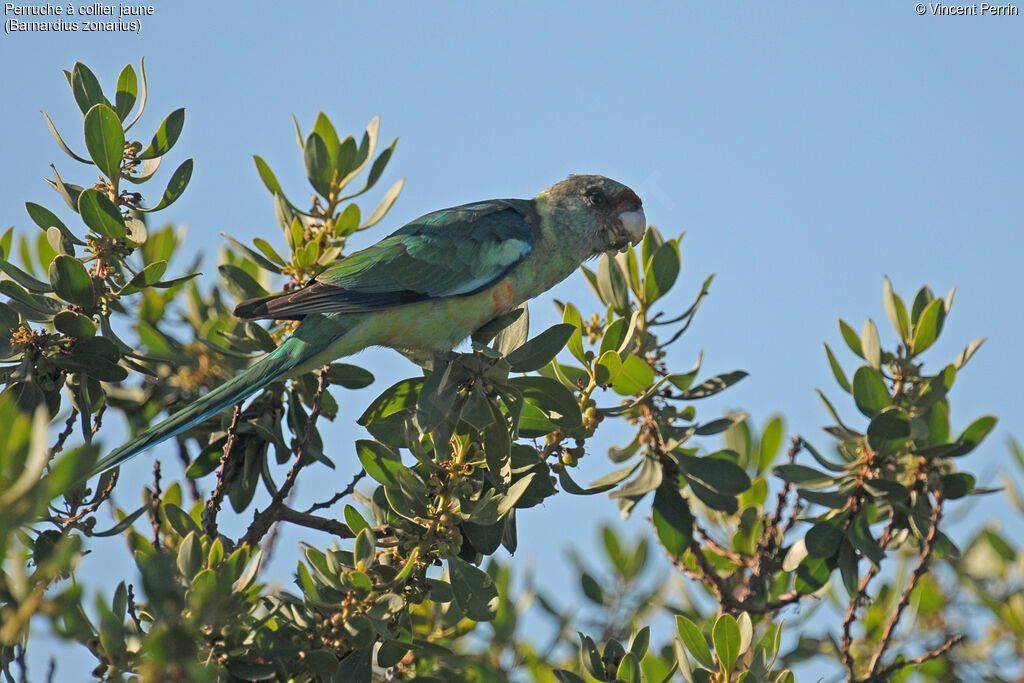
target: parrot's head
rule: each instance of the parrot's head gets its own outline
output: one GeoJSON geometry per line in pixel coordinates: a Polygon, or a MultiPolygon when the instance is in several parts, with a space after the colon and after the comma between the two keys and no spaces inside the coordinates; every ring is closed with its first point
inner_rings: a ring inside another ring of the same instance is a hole
{"type": "Polygon", "coordinates": [[[641,201],[637,194],[627,186],[603,176],[595,175],[571,175],[568,179],[551,187],[543,193],[557,210],[571,212],[574,216],[573,223],[584,228],[586,232],[580,237],[589,238],[594,254],[606,251],[619,250],[630,244],[636,245],[640,242],[647,228],[647,224],[641,201]]]}

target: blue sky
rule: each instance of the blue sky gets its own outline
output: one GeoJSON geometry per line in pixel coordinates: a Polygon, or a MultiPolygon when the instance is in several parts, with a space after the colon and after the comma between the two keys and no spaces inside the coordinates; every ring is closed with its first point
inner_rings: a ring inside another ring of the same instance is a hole
{"type": "MultiPolygon", "coordinates": [[[[139,34],[21,33],[0,36],[0,129],[4,130],[0,222],[33,232],[22,205],[28,199],[59,210],[61,202],[41,180],[54,160],[68,181],[88,182],[92,173],[58,152],[38,111],[44,108],[79,150],[81,119],[59,70],[83,60],[109,85],[123,65],[145,56],[152,95],[142,127],[151,131],[172,108],[186,107],[186,126],[172,159],[195,158],[195,172],[185,196],[159,217],[189,225],[189,249],[206,253],[205,272],[213,273],[222,229],[245,241],[257,236],[280,241],[270,196],[258,181],[251,154],[263,155],[295,201],[309,197],[289,115],[308,129],[320,109],[345,133],[357,133],[378,114],[383,138],[402,136],[382,186],[406,176],[406,188],[384,223],[363,239],[373,240],[426,211],[488,197],[527,197],[572,173],[601,173],[633,186],[643,198],[648,219],[668,235],[686,230],[677,302],[687,302],[707,273],[718,273],[710,297],[672,360],[687,367],[703,348],[708,372],[745,368],[752,376],[725,394],[699,406],[705,418],[742,407],[760,424],[772,412],[787,416],[789,430],[828,444],[819,427],[829,421],[812,389],[840,398],[821,349],[822,339],[838,350],[837,315],[859,328],[870,315],[892,342],[882,305],[882,276],[887,274],[907,300],[925,282],[941,294],[957,286],[956,302],[940,342],[925,360],[945,365],[975,336],[989,339],[958,379],[952,398],[954,430],[989,412],[1002,419],[995,435],[964,464],[992,480],[1007,459],[1003,439],[1024,425],[1024,402],[1019,400],[1024,192],[1024,134],[1021,126],[1024,17],[920,17],[909,0],[864,2],[710,3],[605,2],[499,3],[430,2],[158,3],[139,34]]],[[[561,548],[570,541],[590,548],[598,520],[616,516],[609,500],[560,496],[520,517],[520,552],[555,588],[569,580],[561,548]]],[[[373,391],[339,396],[353,419],[339,418],[331,428],[343,444],[361,433],[354,421],[373,391]]],[[[414,370],[392,353],[371,352],[362,359],[385,381],[414,370]]],[[[576,276],[554,290],[557,297],[593,302],[582,278],[576,276]]],[[[295,560],[287,540],[272,567],[286,581],[295,560]]],[[[345,485],[344,467],[337,481],[299,491],[302,498],[345,485]]],[[[584,471],[596,477],[607,466],[597,446],[584,471]]],[[[554,320],[543,300],[531,308],[539,324],[554,320]]],[[[132,464],[141,480],[151,463],[142,457],[132,464]]]]}

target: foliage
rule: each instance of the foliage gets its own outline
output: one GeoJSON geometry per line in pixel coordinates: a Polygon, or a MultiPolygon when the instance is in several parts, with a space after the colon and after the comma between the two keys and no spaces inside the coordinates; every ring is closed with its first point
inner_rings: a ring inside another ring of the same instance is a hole
{"type": "Polygon", "coordinates": [[[667,239],[651,226],[638,249],[603,256],[582,273],[602,306],[591,316],[571,302],[557,302],[563,322],[531,336],[525,306],[477,330],[470,348],[383,390],[357,418],[370,435],[348,450],[323,443],[318,418],[334,419],[341,412],[330,387],[363,388],[374,381],[369,371],[346,362],[272,384],[232,415],[214,416],[179,436],[186,480],[164,485],[158,461],[142,505],[123,511],[112,502],[117,469],[88,484],[79,481],[109,444],[98,444],[103,418],[109,408],[123,416],[133,433],[174,411],[275,347],[294,328],[294,322],[265,327],[231,317],[229,302],[300,286],[343,255],[348,237],[381,221],[401,192],[400,179],[365,218],[355,201],[382,178],[397,141],[377,153],[379,120],[343,140],[322,112],[306,137],[294,123],[307,178],[315,193],[308,209],[289,201],[271,168],[255,155],[257,173],[273,197],[284,244],[255,239],[250,247],[229,236],[218,269],[222,285],[203,292],[195,279],[198,261],[164,279],[184,236],[171,226],[150,230],[147,215],[170,206],[187,189],[192,160],[178,164],[155,202],[143,196],[184,127],[184,109],[164,119],[148,143],[131,139],[147,93],[144,65],[118,76],[112,101],[81,62],[65,73],[82,114],[86,154],[78,154],[43,115],[60,148],[101,176],[89,187],[66,183],[54,167],[49,184],[77,216],[70,227],[51,208],[26,203],[29,218],[42,230],[35,240],[18,233],[0,236],[0,662],[12,680],[39,622],[96,656],[95,677],[117,680],[137,673],[148,680],[506,680],[529,674],[533,681],[794,681],[793,666],[820,654],[842,665],[849,681],[887,680],[913,672],[935,678],[1011,643],[1008,655],[1020,654],[1023,618],[1019,554],[995,529],[985,529],[962,553],[940,527],[949,502],[990,491],[957,467],[996,425],[982,416],[954,437],[950,417],[949,388],[982,339],[934,374],[925,373],[922,355],[939,337],[953,297],[937,298],[924,286],[908,308],[885,280],[884,305],[899,342],[887,349],[871,319],[859,335],[840,320],[840,334],[860,363],[850,377],[827,344],[824,348],[839,387],[862,415],[861,425],[841,420],[832,402],[820,393],[835,424],[825,429],[836,443],[820,452],[810,441],[794,436],[784,463],[782,418],[771,418],[758,433],[743,413],[698,420],[696,402],[727,389],[747,374],[737,369],[704,378],[700,359],[687,372],[670,367],[668,350],[689,328],[711,285],[709,276],[684,310],[672,295],[680,271],[680,238],[667,239]],[[674,580],[647,583],[654,559],[645,538],[635,544],[601,531],[608,568],[575,556],[582,592],[599,616],[588,623],[496,560],[499,547],[515,552],[518,518],[558,492],[580,496],[607,493],[623,516],[649,514],[654,538],[674,569],[674,580]],[[271,588],[259,579],[276,524],[294,524],[334,536],[333,547],[304,547],[291,592],[271,588]],[[134,578],[91,600],[73,579],[79,557],[117,535],[133,550],[134,578]],[[291,507],[290,492],[298,478],[339,462],[354,470],[350,485],[304,510],[291,507]],[[624,445],[607,450],[617,468],[585,487],[575,481],[599,431],[618,423],[632,433],[624,445]],[[994,624],[987,640],[961,642],[965,630],[947,618],[955,586],[974,596],[994,624]],[[829,594],[844,614],[841,631],[816,638],[798,629],[829,594]],[[554,624],[546,645],[521,635],[525,610],[534,601],[554,624]],[[252,522],[240,539],[220,531],[218,519],[225,496],[237,515],[252,509],[252,522]],[[807,604],[791,648],[779,614],[790,605],[807,604]],[[935,649],[898,630],[909,608],[935,649]],[[119,523],[101,530],[96,512],[111,505],[119,523]],[[264,510],[255,510],[256,494],[270,497],[264,510]],[[896,557],[900,572],[881,572],[896,557]],[[209,480],[209,496],[200,496],[200,481],[209,480]]]}

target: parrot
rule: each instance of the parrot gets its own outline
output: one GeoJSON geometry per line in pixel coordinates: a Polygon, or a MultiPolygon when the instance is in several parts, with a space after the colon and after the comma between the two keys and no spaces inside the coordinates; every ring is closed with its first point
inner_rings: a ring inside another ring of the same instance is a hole
{"type": "Polygon", "coordinates": [[[292,334],[274,350],[243,371],[103,457],[94,466],[90,477],[119,465],[151,447],[240,402],[280,378],[298,375],[376,345],[443,359],[476,330],[561,282],[592,257],[640,243],[647,226],[641,200],[631,188],[601,175],[572,175],[530,199],[499,199],[476,202],[432,212],[410,222],[370,247],[338,259],[300,289],[238,303],[233,314],[242,321],[271,320],[301,320],[292,334]]]}

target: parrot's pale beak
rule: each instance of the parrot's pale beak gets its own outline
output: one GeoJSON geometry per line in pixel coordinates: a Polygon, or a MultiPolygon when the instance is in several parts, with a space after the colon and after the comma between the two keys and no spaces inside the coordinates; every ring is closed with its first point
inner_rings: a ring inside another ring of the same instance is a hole
{"type": "Polygon", "coordinates": [[[619,215],[620,223],[627,234],[630,242],[635,246],[641,241],[646,230],[647,226],[646,218],[643,209],[641,208],[635,210],[625,211],[619,215]]]}

